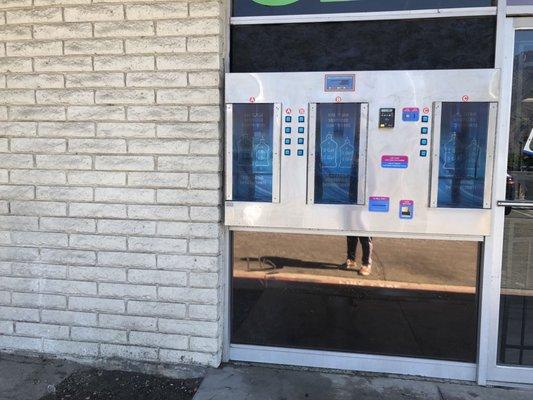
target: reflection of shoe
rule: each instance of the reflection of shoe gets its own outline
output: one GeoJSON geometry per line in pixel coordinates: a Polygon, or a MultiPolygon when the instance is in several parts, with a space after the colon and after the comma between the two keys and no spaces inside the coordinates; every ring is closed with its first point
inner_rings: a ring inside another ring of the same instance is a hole
{"type": "Polygon", "coordinates": [[[367,276],[371,274],[371,265],[364,265],[360,268],[359,273],[359,274],[363,276],[367,276]]]}
{"type": "Polygon", "coordinates": [[[347,259],[346,264],[346,268],[349,269],[357,270],[357,265],[356,261],[351,259],[347,259]]]}

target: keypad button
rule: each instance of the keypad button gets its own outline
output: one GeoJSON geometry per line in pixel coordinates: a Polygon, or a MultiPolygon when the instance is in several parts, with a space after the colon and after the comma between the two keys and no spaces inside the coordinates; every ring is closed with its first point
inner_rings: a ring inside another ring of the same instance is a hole
{"type": "Polygon", "coordinates": [[[428,134],[428,128],[426,127],[422,127],[421,130],[421,134],[428,134]]]}
{"type": "Polygon", "coordinates": [[[420,156],[422,157],[426,157],[427,155],[427,151],[425,150],[420,150],[420,156]]]}
{"type": "Polygon", "coordinates": [[[304,154],[304,150],[300,150],[302,149],[298,150],[297,151],[297,155],[299,156],[303,156],[304,154]]]}
{"type": "Polygon", "coordinates": [[[285,118],[285,122],[287,123],[291,123],[292,121],[292,116],[286,116],[285,118]]]}
{"type": "Polygon", "coordinates": [[[299,116],[298,118],[298,122],[300,123],[304,123],[305,121],[305,117],[303,116],[299,116]]]}
{"type": "Polygon", "coordinates": [[[429,116],[422,116],[421,119],[422,122],[425,123],[429,122],[429,116]]]}
{"type": "Polygon", "coordinates": [[[298,138],[298,144],[304,144],[304,138],[298,138]]]}
{"type": "Polygon", "coordinates": [[[290,134],[291,132],[291,128],[289,127],[285,127],[285,133],[290,134]]]}
{"type": "Polygon", "coordinates": [[[426,145],[428,144],[428,140],[426,139],[421,139],[420,142],[421,145],[426,145]]]}
{"type": "Polygon", "coordinates": [[[305,132],[305,128],[303,127],[298,127],[298,133],[303,134],[305,132]]]}
{"type": "Polygon", "coordinates": [[[288,145],[292,144],[291,143],[291,139],[290,138],[286,138],[285,140],[285,144],[288,145]]]}
{"type": "Polygon", "coordinates": [[[290,156],[291,154],[291,150],[289,149],[285,149],[284,151],[284,155],[286,156],[290,156]]]}

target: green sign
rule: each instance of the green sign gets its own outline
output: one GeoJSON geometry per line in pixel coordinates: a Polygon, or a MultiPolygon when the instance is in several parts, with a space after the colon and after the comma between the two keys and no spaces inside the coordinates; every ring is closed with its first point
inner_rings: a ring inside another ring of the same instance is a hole
{"type": "Polygon", "coordinates": [[[283,6],[291,4],[296,2],[300,0],[251,0],[256,3],[267,6],[283,6]]]}
{"type": "MultiPolygon", "coordinates": [[[[450,8],[475,7],[484,7],[493,5],[494,0],[232,0],[233,17],[246,16],[263,16],[286,15],[319,14],[365,12],[374,12],[450,8]]],[[[526,1],[524,0],[509,0],[512,1],[526,1]]]]}

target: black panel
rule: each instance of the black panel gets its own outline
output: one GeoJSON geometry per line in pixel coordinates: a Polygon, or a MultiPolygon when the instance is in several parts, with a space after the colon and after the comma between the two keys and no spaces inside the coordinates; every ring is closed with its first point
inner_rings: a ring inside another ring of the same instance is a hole
{"type": "Polygon", "coordinates": [[[495,0],[378,0],[359,0],[355,1],[337,0],[330,0],[326,2],[318,0],[233,0],[233,16],[254,16],[308,14],[327,13],[358,12],[371,12],[401,10],[409,10],[470,7],[478,7],[491,6],[495,4],[495,0]]]}
{"type": "Polygon", "coordinates": [[[232,27],[231,46],[231,72],[287,72],[312,71],[392,70],[494,68],[494,62],[496,21],[494,17],[480,17],[478,18],[448,18],[390,21],[368,21],[321,23],[258,25],[237,25],[232,27]]]}

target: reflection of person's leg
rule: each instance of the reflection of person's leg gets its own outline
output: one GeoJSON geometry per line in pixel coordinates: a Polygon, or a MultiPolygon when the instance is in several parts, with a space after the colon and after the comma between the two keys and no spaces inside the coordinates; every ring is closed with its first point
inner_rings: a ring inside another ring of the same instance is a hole
{"type": "Polygon", "coordinates": [[[372,249],[373,247],[372,242],[372,238],[368,237],[360,237],[361,244],[363,253],[362,260],[362,266],[359,273],[366,276],[371,273],[372,255],[372,249]]]}
{"type": "Polygon", "coordinates": [[[356,268],[356,263],[355,259],[356,255],[356,249],[358,238],[354,236],[347,236],[347,268],[356,268]]]}

